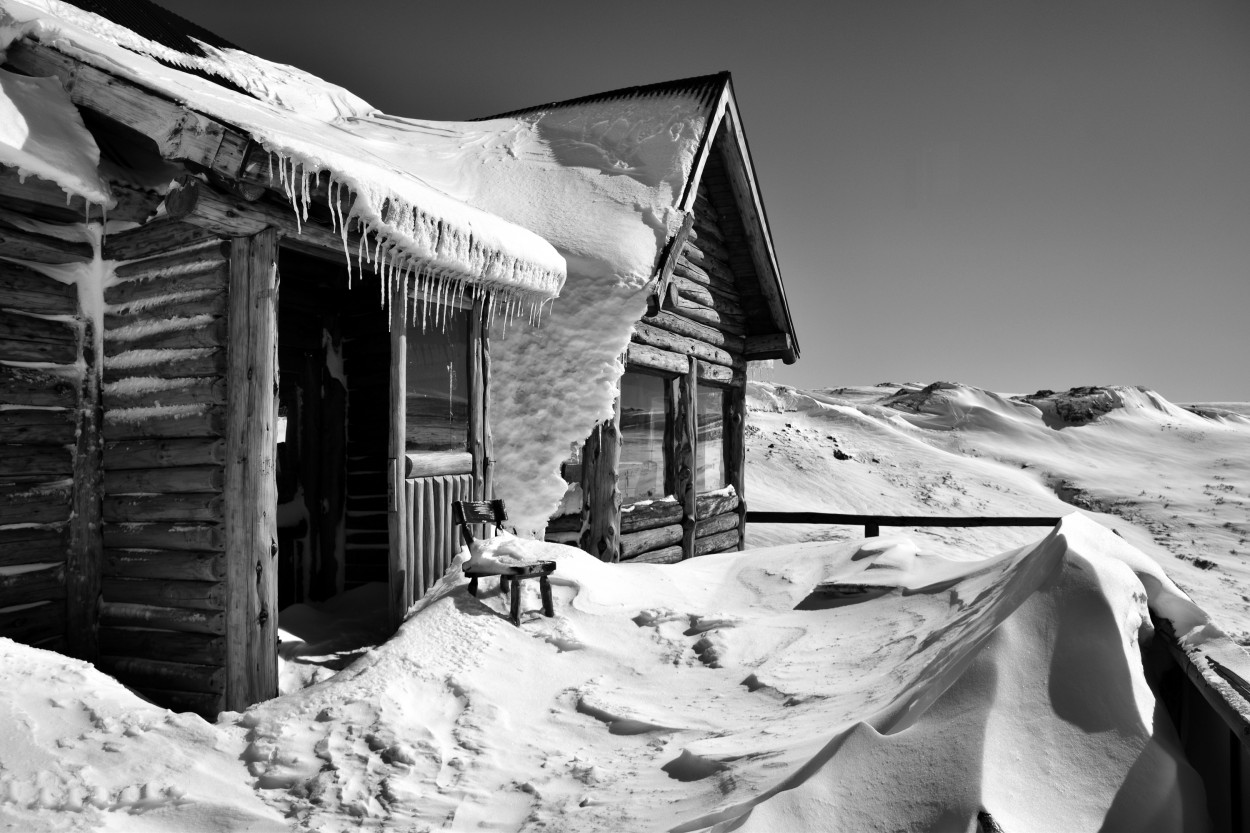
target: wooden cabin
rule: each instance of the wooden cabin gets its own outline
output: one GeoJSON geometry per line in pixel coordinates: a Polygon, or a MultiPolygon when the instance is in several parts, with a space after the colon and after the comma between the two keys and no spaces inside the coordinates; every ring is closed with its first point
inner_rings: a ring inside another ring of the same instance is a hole
{"type": "MultiPolygon", "coordinates": [[[[54,78],[47,94],[78,115],[100,152],[100,174],[116,200],[101,238],[98,210],[50,181],[0,166],[0,636],[88,659],[160,705],[210,716],[277,695],[278,610],[293,602],[322,600],[367,582],[387,583],[392,624],[441,575],[459,546],[451,524],[450,501],[491,495],[491,435],[488,427],[489,335],[496,287],[472,273],[412,263],[407,279],[383,281],[372,266],[351,254],[376,248],[378,241],[343,231],[341,196],[319,178],[308,182],[306,209],[293,211],[289,177],[245,131],[32,37],[15,41],[3,54],[5,79],[54,78]]],[[[185,22],[174,18],[146,33],[158,39],[185,22]]]]}
{"type": "Polygon", "coordinates": [[[744,548],[746,532],[745,447],[745,387],[748,362],[768,360],[797,361],[799,350],[767,220],[728,72],[715,75],[629,89],[541,107],[544,111],[596,102],[696,95],[706,110],[706,130],[684,192],[674,206],[686,214],[686,221],[667,246],[656,268],[648,312],[635,326],[626,354],[614,419],[600,423],[562,469],[575,500],[580,495],[580,510],[553,516],[547,528],[547,539],[575,544],[604,560],[669,563],[690,557],[744,548]]]}
{"type": "MultiPolygon", "coordinates": [[[[391,625],[440,578],[460,547],[451,519],[451,501],[493,496],[490,325],[499,308],[553,295],[564,275],[564,261],[545,240],[490,214],[474,215],[471,239],[504,241],[495,253],[549,278],[529,296],[472,257],[451,265],[439,252],[396,268],[378,227],[345,223],[350,197],[330,180],[275,159],[248,130],[183,91],[176,96],[120,60],[100,59],[58,27],[58,38],[19,37],[3,53],[0,82],[38,86],[32,107],[70,116],[95,155],[85,164],[110,202],[106,224],[97,204],[56,181],[0,164],[0,636],[87,659],[160,705],[212,716],[277,694],[278,611],[292,603],[320,601],[370,582],[386,584],[391,625]]],[[[728,74],[584,98],[599,102],[695,93],[707,126],[678,208],[689,218],[666,242],[655,267],[650,314],[639,321],[627,353],[617,416],[595,429],[569,474],[586,495],[581,513],[552,522],[601,558],[664,561],[743,545],[743,396],[747,361],[795,358],[798,351],[728,74]]],[[[154,44],[192,57],[204,43],[230,45],[143,0],[111,0],[99,12],[154,44]]],[[[182,84],[182,64],[166,65],[180,91],[216,83],[227,95],[248,95],[229,81],[203,72],[182,84]]],[[[453,234],[449,221],[437,220],[437,240],[453,234]]]]}

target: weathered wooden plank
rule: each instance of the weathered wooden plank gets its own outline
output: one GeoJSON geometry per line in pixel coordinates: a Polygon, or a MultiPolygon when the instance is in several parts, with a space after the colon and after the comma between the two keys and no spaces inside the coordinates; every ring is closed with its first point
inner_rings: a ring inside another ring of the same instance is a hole
{"type": "Polygon", "coordinates": [[[100,656],[98,666],[128,685],[140,687],[151,686],[176,688],[180,690],[200,691],[218,694],[224,693],[226,681],[225,669],[217,665],[200,665],[188,663],[132,657],[100,656]]]}
{"type": "Polygon", "coordinates": [[[642,553],[629,560],[629,563],[638,563],[669,564],[676,563],[682,560],[682,549],[680,545],[677,545],[642,553]]]}
{"type": "Polygon", "coordinates": [[[739,538],[736,524],[733,529],[697,539],[694,546],[694,555],[699,556],[716,553],[737,548],[739,538]]]}
{"type": "Polygon", "coordinates": [[[30,267],[13,261],[0,261],[0,305],[8,309],[43,315],[75,315],[78,310],[78,295],[76,286],[53,279],[30,267]]]}
{"type": "Polygon", "coordinates": [[[620,556],[622,560],[633,558],[642,553],[681,544],[683,537],[683,528],[681,523],[621,534],[620,539],[620,556]]]}
{"type": "Polygon", "coordinates": [[[697,496],[697,517],[701,519],[736,511],[740,502],[737,494],[708,493],[697,496]]]}
{"type": "Polygon", "coordinates": [[[583,488],[582,531],[579,541],[580,548],[604,561],[614,562],[620,559],[620,531],[621,497],[618,483],[621,439],[620,434],[620,402],[618,397],[614,416],[598,424],[584,445],[582,455],[583,472],[581,480],[583,488]]]}
{"type": "Polygon", "coordinates": [[[682,509],[682,533],[681,543],[683,558],[690,558],[694,553],[694,542],[697,536],[697,393],[698,368],[701,363],[694,357],[687,357],[688,366],[685,375],[678,380],[677,394],[673,418],[673,443],[670,449],[673,465],[673,493],[682,509]]]}
{"type": "Polygon", "coordinates": [[[687,214],[682,224],[673,237],[668,240],[660,257],[660,268],[656,276],[654,289],[648,298],[648,314],[654,314],[660,310],[663,300],[667,296],[674,268],[679,254],[682,250],[691,231],[694,219],[692,214],[687,214]]]}
{"type": "Polygon", "coordinates": [[[217,635],[159,630],[142,628],[107,627],[101,629],[100,636],[101,653],[108,656],[150,659],[163,659],[176,658],[180,661],[201,665],[223,665],[226,653],[225,639],[217,635]]]}
{"type": "Polygon", "coordinates": [[[189,348],[176,350],[137,350],[122,352],[105,359],[104,382],[111,383],[136,376],[148,376],[160,378],[179,378],[224,376],[226,365],[226,353],[225,349],[203,348],[189,348]]]}
{"type": "Polygon", "coordinates": [[[161,523],[117,523],[108,525],[103,532],[104,546],[111,549],[154,549],[184,551],[221,551],[225,546],[225,536],[219,524],[188,522],[175,524],[161,523]]]}
{"type": "MultiPolygon", "coordinates": [[[[388,544],[389,622],[392,628],[398,629],[406,609],[403,598],[404,586],[411,586],[413,578],[406,574],[406,553],[410,546],[406,538],[407,524],[401,516],[402,508],[404,457],[406,450],[407,394],[406,388],[407,344],[403,305],[392,295],[388,300],[390,305],[390,380],[387,411],[390,421],[386,431],[387,443],[388,544]]],[[[368,542],[364,536],[357,534],[352,540],[364,543],[368,542]]],[[[427,516],[424,523],[432,524],[432,516],[427,516]]]]}
{"type": "Polygon", "coordinates": [[[680,504],[672,500],[659,500],[635,505],[623,508],[621,519],[621,533],[631,533],[646,529],[680,523],[683,512],[680,504]]]}
{"type": "Polygon", "coordinates": [[[745,360],[741,357],[707,343],[688,337],[680,335],[640,322],[635,324],[632,337],[635,342],[676,353],[695,356],[701,360],[737,369],[745,368],[745,360]]]}
{"type": "Polygon", "coordinates": [[[71,408],[76,407],[78,394],[77,383],[65,375],[38,369],[0,365],[0,405],[23,405],[39,407],[56,407],[71,408]]]}
{"type": "Polygon", "coordinates": [[[0,567],[64,560],[66,553],[66,537],[64,526],[34,527],[0,528],[0,567]]]}
{"type": "Polygon", "coordinates": [[[732,486],[738,498],[736,512],[738,519],[739,538],[738,549],[745,549],[746,523],[745,474],[746,468],[746,389],[745,385],[733,387],[726,391],[725,421],[724,428],[724,457],[726,469],[725,475],[728,485],[732,486]]]}
{"type": "Polygon", "coordinates": [[[104,550],[105,560],[103,575],[111,577],[143,579],[165,579],[187,581],[203,581],[216,582],[225,579],[224,557],[220,553],[206,552],[185,552],[137,549],[109,549],[104,550]]]}
{"type": "Polygon", "coordinates": [[[770,333],[747,336],[744,348],[747,360],[753,361],[782,358],[793,355],[794,347],[792,337],[786,333],[770,333]]]}
{"type": "Polygon", "coordinates": [[[163,438],[220,437],[225,435],[225,416],[223,408],[216,406],[187,406],[180,408],[165,407],[110,410],[104,413],[105,436],[112,440],[163,438]]]}
{"type": "Polygon", "coordinates": [[[26,341],[64,345],[70,345],[74,350],[81,339],[78,325],[71,321],[42,318],[0,309],[0,341],[26,341]]]}
{"type": "Polygon", "coordinates": [[[47,479],[54,479],[71,476],[73,469],[73,458],[67,446],[4,445],[0,445],[0,479],[17,476],[24,477],[39,475],[47,479]]]}
{"type": "Polygon", "coordinates": [[[106,495],[103,502],[103,518],[108,523],[214,521],[224,520],[224,500],[220,492],[210,493],[165,494],[106,495]]]}
{"type": "Polygon", "coordinates": [[[203,294],[180,290],[179,295],[155,300],[149,302],[111,309],[104,317],[104,323],[107,331],[142,323],[158,318],[162,318],[175,313],[182,317],[191,317],[203,315],[219,316],[225,314],[227,306],[225,291],[203,294]]]}
{"type": "Polygon", "coordinates": [[[213,290],[224,291],[228,287],[229,243],[218,241],[207,245],[201,245],[118,265],[115,271],[115,282],[105,288],[105,300],[109,309],[122,310],[181,293],[213,290]]]}
{"type": "Polygon", "coordinates": [[[121,470],[209,465],[219,466],[225,463],[225,441],[220,438],[188,438],[184,439],[141,439],[106,443],[104,449],[104,463],[106,470],[117,471],[121,470]]]}
{"type": "Polygon", "coordinates": [[[703,538],[731,530],[737,531],[740,522],[736,510],[724,513],[710,516],[700,520],[698,528],[698,538],[703,538]]]}
{"type": "Polygon", "coordinates": [[[681,296],[677,292],[670,291],[669,296],[664,308],[696,322],[739,336],[745,336],[746,331],[744,318],[740,315],[719,311],[695,302],[681,296]]]}
{"type": "Polygon", "coordinates": [[[0,485],[0,524],[31,523],[52,523],[65,521],[69,517],[72,486],[65,481],[52,484],[28,485],[0,485]]]}
{"type": "Polygon", "coordinates": [[[220,582],[198,581],[183,581],[156,579],[135,579],[107,576],[102,579],[103,597],[110,603],[115,603],[173,607],[205,611],[225,611],[226,584],[220,582]]]}
{"type": "Polygon", "coordinates": [[[104,492],[111,496],[127,494],[220,492],[226,480],[223,468],[218,465],[186,466],[145,469],[104,469],[104,492]]]}
{"type": "Polygon", "coordinates": [[[63,635],[66,627],[66,614],[65,605],[59,599],[14,610],[0,611],[0,635],[25,644],[32,644],[63,635]]]}
{"type": "Polygon", "coordinates": [[[0,608],[40,601],[65,599],[66,595],[65,576],[65,564],[58,564],[51,566],[28,570],[22,572],[0,574],[0,608]]]}
{"type": "Polygon", "coordinates": [[[100,605],[100,626],[123,626],[166,629],[174,631],[225,635],[225,613],[219,609],[197,609],[189,607],[169,606],[169,602],[162,604],[147,604],[111,601],[106,598],[100,605]]]}
{"type": "Polygon", "coordinates": [[[740,293],[735,284],[733,275],[728,266],[715,260],[706,260],[699,264],[692,262],[683,254],[674,267],[674,275],[696,286],[702,291],[712,293],[732,305],[732,308],[742,308],[742,299],[740,293]]]}
{"type": "Polygon", "coordinates": [[[404,454],[404,470],[406,478],[411,478],[455,474],[472,473],[474,466],[474,455],[470,452],[421,452],[404,454]]]}
{"type": "Polygon", "coordinates": [[[105,337],[105,356],[110,357],[129,351],[144,349],[177,349],[225,346],[227,334],[225,318],[193,317],[187,318],[174,317],[156,320],[132,327],[108,331],[105,337]]]}
{"type": "Polygon", "coordinates": [[[104,259],[119,261],[133,261],[143,258],[149,258],[163,253],[214,242],[220,239],[211,232],[196,226],[171,220],[162,217],[154,219],[135,229],[109,234],[104,242],[104,259]]]}
{"type": "Polygon", "coordinates": [[[698,340],[734,354],[742,354],[745,344],[745,338],[724,332],[717,329],[688,319],[669,311],[662,311],[653,316],[646,316],[642,319],[643,323],[666,331],[698,340]]]}
{"type": "Polygon", "coordinates": [[[184,691],[144,686],[135,686],[135,691],[159,706],[178,712],[188,712],[198,714],[211,722],[224,710],[224,694],[217,693],[184,691]]]}
{"type": "Polygon", "coordinates": [[[14,409],[0,411],[0,443],[14,445],[69,445],[74,443],[76,431],[75,412],[70,410],[49,410],[33,409],[14,409]]]}
{"type": "Polygon", "coordinates": [[[0,225],[0,256],[31,262],[50,264],[59,264],[89,262],[93,255],[91,247],[85,243],[65,240],[59,238],[21,230],[5,225],[0,225]]]}
{"type": "Polygon", "coordinates": [[[77,352],[74,344],[14,340],[0,339],[0,361],[49,363],[56,364],[71,364],[76,360],[77,352]]]}
{"type": "Polygon", "coordinates": [[[185,377],[170,379],[155,377],[140,377],[136,376],[106,385],[102,395],[108,408],[133,408],[167,406],[224,404],[226,396],[226,384],[224,379],[219,377],[185,377]]]}
{"type": "Polygon", "coordinates": [[[230,276],[229,345],[226,488],[227,599],[223,600],[228,622],[230,653],[227,663],[226,708],[238,709],[277,695],[277,568],[276,485],[275,470],[276,442],[274,434],[277,384],[276,363],[278,302],[277,236],[271,229],[249,238],[235,238],[232,244],[230,276]]]}

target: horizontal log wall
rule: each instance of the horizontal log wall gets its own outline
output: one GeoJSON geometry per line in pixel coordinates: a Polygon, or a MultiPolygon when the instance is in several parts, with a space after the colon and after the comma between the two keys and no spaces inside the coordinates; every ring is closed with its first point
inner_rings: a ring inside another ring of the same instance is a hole
{"type": "MultiPolygon", "coordinates": [[[[82,377],[77,363],[85,344],[76,286],[49,278],[33,266],[0,259],[0,636],[54,650],[67,649],[68,614],[67,559],[70,542],[69,524],[74,496],[73,479],[82,377]],[[41,363],[39,368],[21,367],[10,363],[41,363]]],[[[19,257],[20,253],[0,241],[0,255],[19,257]]]]}
{"type": "Polygon", "coordinates": [[[99,666],[162,705],[213,715],[222,708],[226,674],[225,611],[227,601],[224,515],[227,297],[230,250],[227,242],[212,240],[117,266],[115,282],[105,288],[103,418],[103,487],[104,549],[99,666]]]}
{"type": "MultiPolygon", "coordinates": [[[[722,162],[712,171],[705,171],[697,192],[693,219],[677,253],[659,308],[643,318],[634,330],[626,356],[627,368],[661,373],[696,387],[710,385],[728,389],[725,425],[726,476],[736,493],[697,495],[695,518],[685,517],[680,501],[667,500],[625,508],[621,515],[621,559],[665,564],[686,557],[740,548],[744,539],[741,454],[743,425],[741,401],[745,382],[747,336],[753,325],[768,319],[749,258],[744,261],[745,242],[722,162]],[[692,381],[690,371],[692,356],[695,364],[692,381]]],[[[669,454],[693,455],[693,449],[677,444],[669,454]]]]}
{"type": "Polygon", "coordinates": [[[406,527],[403,573],[405,580],[401,598],[405,609],[423,596],[444,574],[463,545],[459,529],[453,524],[451,502],[473,499],[474,485],[472,473],[464,474],[412,478],[404,480],[404,502],[400,509],[401,519],[406,527]]]}

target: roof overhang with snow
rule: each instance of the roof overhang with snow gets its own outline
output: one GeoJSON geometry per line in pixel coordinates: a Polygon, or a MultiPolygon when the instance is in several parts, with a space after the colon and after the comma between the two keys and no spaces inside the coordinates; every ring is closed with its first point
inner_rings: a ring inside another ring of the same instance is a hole
{"type": "MultiPolygon", "coordinates": [[[[303,236],[310,205],[320,203],[328,208],[331,228],[306,230],[329,235],[391,273],[429,276],[515,295],[537,305],[557,295],[565,276],[565,259],[539,234],[468,203],[426,181],[418,170],[395,163],[394,137],[377,134],[378,112],[350,93],[292,68],[273,64],[241,51],[199,43],[200,55],[179,52],[102,17],[55,0],[0,1],[0,54],[5,64],[22,75],[56,79],[80,111],[91,111],[150,140],[163,159],[185,164],[200,177],[232,189],[250,185],[244,207],[265,191],[286,195],[295,211],[285,218],[271,216],[256,202],[254,223],[294,226],[295,237],[303,236]],[[350,240],[348,227],[354,227],[359,239],[350,240]]],[[[0,159],[21,174],[34,174],[93,204],[105,204],[97,184],[77,166],[36,167],[20,136],[5,136],[0,159]]]]}

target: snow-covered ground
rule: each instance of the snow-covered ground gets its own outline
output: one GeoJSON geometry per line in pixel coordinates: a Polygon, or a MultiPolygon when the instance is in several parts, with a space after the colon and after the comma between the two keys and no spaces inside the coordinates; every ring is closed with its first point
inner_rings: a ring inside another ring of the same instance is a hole
{"type": "MultiPolygon", "coordinates": [[[[1081,509],[1156,560],[1225,629],[1246,646],[1250,641],[1250,409],[1245,403],[1208,403],[1179,407],[1152,391],[1126,387],[1088,389],[1022,401],[968,386],[943,383],[847,387],[809,392],[763,383],[752,383],[749,400],[747,495],[751,509],[824,511],[862,514],[1059,516],[1081,509]]],[[[906,531],[923,545],[947,553],[998,551],[1037,539],[1036,528],[931,528],[906,531]]],[[[750,526],[750,546],[819,539],[850,540],[863,536],[863,528],[750,526]]]]}
{"type": "MultiPolygon", "coordinates": [[[[1227,552],[1211,570],[1178,558],[1133,516],[1074,514],[1051,533],[1041,529],[911,530],[865,541],[857,529],[832,530],[847,541],[810,540],[662,565],[606,565],[572,548],[534,542],[516,544],[535,557],[556,558],[554,619],[541,617],[536,587],[524,586],[522,628],[512,627],[493,582],[474,600],[457,570],[447,575],[390,640],[354,658],[342,636],[368,629],[368,618],[331,625],[340,611],[302,607],[284,612],[283,685],[313,684],[211,724],[151,707],[83,663],[0,640],[0,822],[16,830],[236,831],[319,830],[673,831],[924,830],[975,831],[984,811],[1006,831],[1200,831],[1206,829],[1202,788],[1143,677],[1138,644],[1152,635],[1146,604],[1169,618],[1182,638],[1247,677],[1248,659],[1165,575],[1157,560],[1183,579],[1238,575],[1227,552]]],[[[910,514],[1059,514],[1073,510],[1047,490],[1053,482],[1110,505],[1127,485],[1164,497],[1132,504],[1146,519],[1175,510],[1195,539],[1218,540],[1227,504],[1246,495],[1245,448],[1250,422],[1196,418],[1138,391],[1143,406],[1108,411],[1088,425],[1049,428],[1036,413],[1077,414],[1070,404],[1026,408],[974,389],[951,387],[882,402],[894,389],[857,389],[813,395],[757,384],[752,393],[751,506],[910,514]],[[1234,486],[1212,514],[1200,500],[1207,482],[1234,486]],[[1171,461],[1165,480],[1140,458],[1171,461]]],[[[776,527],[751,531],[753,544],[785,536],[820,538],[830,530],[776,527]]],[[[366,587],[346,609],[373,609],[366,587]]],[[[1222,612],[1233,604],[1226,591],[1205,604],[1222,612]]]]}

